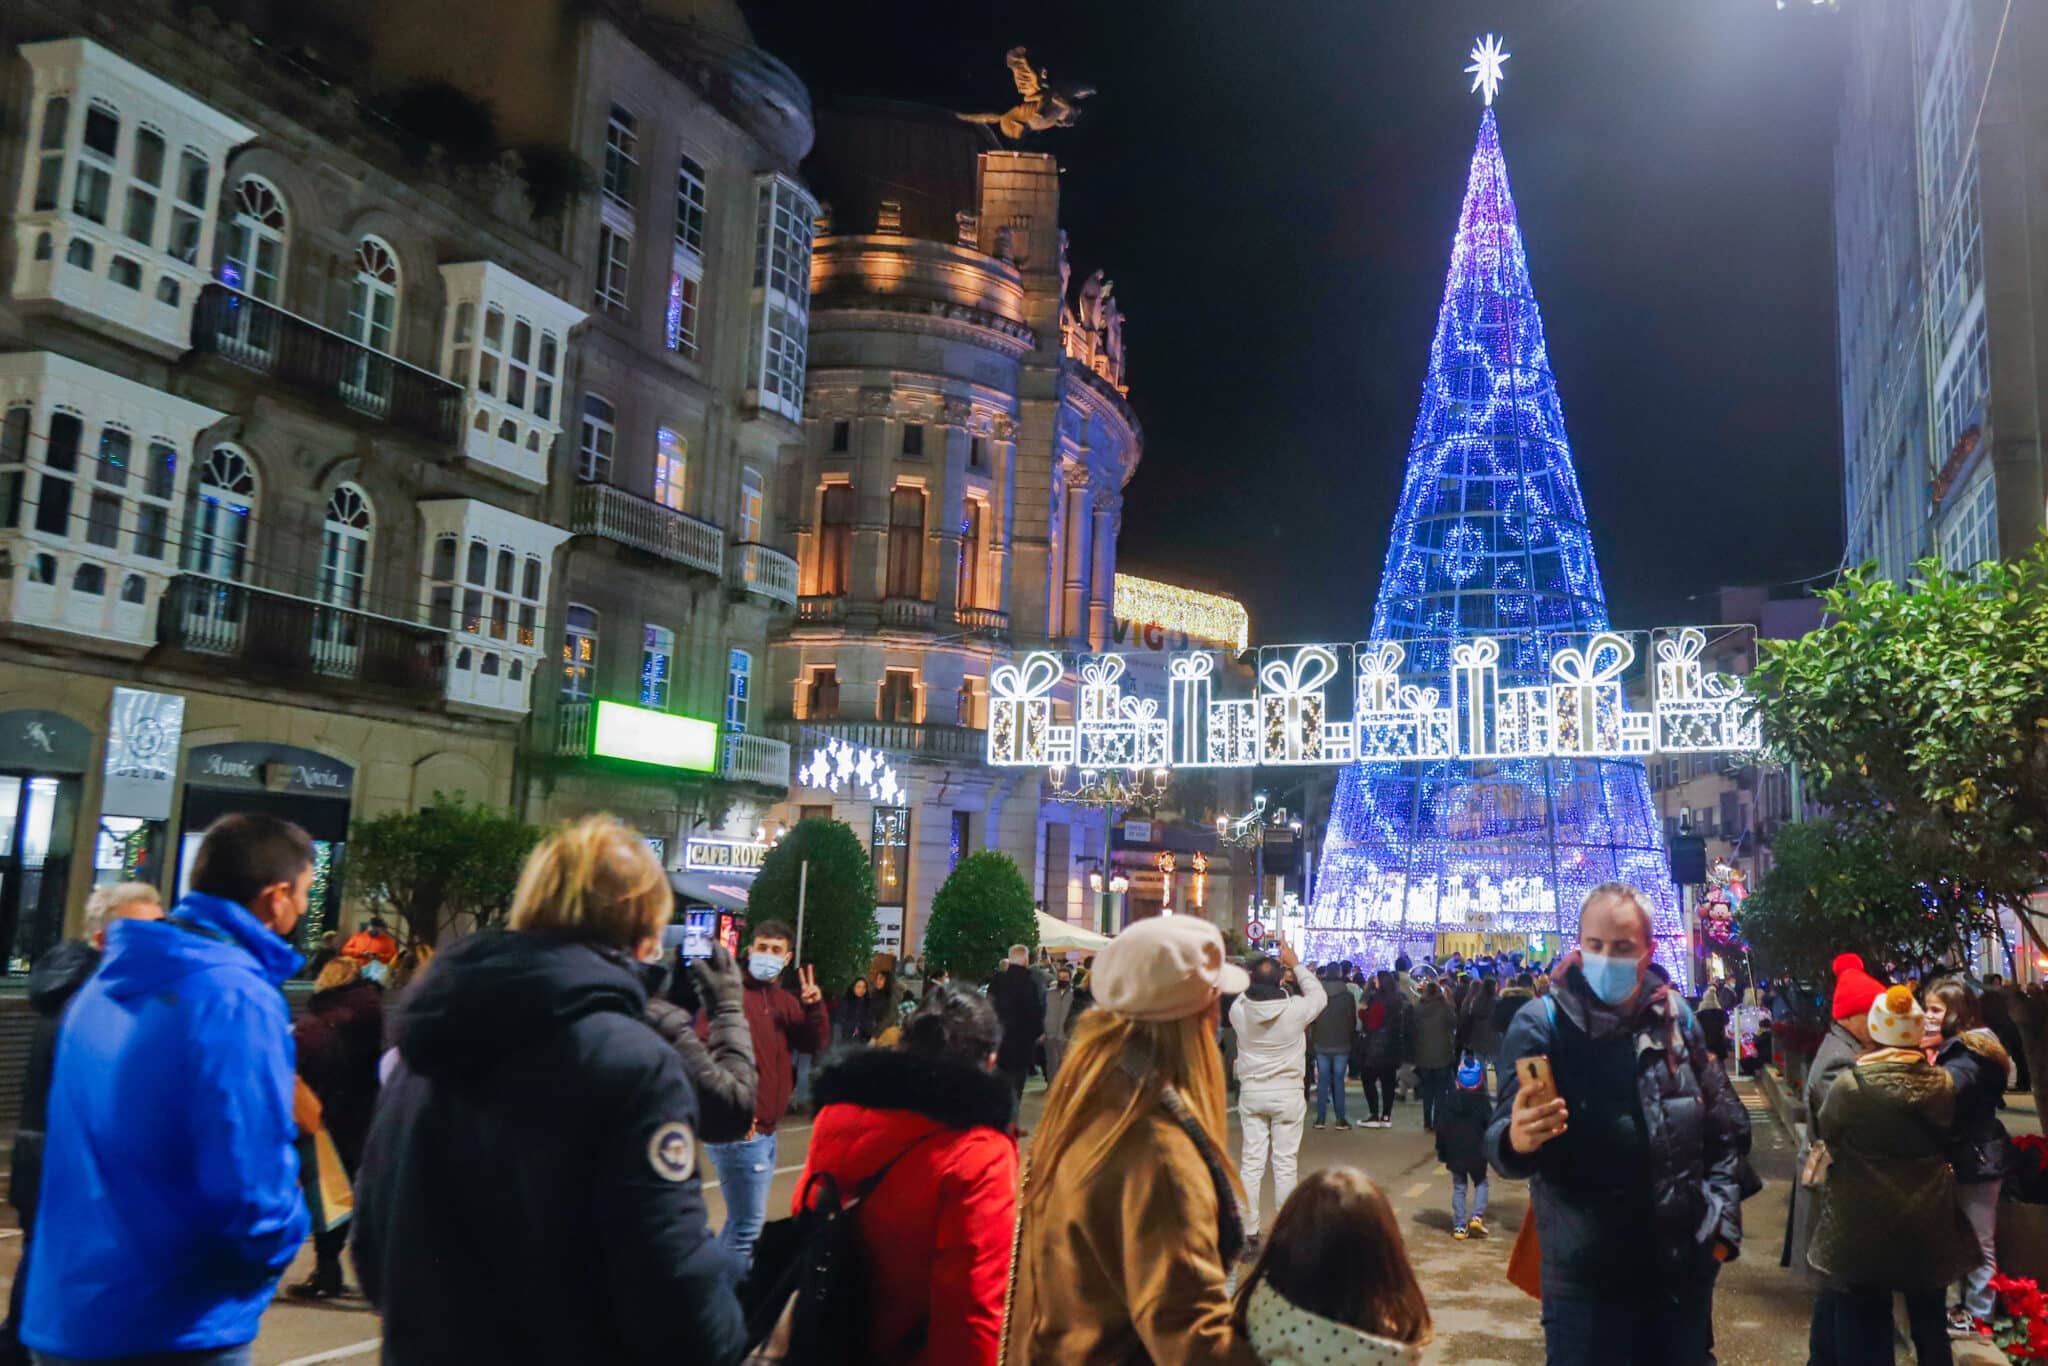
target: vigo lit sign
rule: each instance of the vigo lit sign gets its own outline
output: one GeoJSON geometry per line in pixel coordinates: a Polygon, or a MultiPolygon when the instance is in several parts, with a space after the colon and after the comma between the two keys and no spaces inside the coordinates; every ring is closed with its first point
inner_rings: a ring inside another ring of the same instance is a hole
{"type": "Polygon", "coordinates": [[[685,843],[684,868],[688,871],[711,872],[730,872],[751,877],[762,868],[769,845],[759,842],[690,837],[685,843]]]}
{"type": "Polygon", "coordinates": [[[1153,770],[1398,761],[1637,757],[1656,752],[1746,752],[1761,748],[1760,730],[1739,678],[1705,670],[1706,632],[1691,627],[1650,633],[1612,631],[1542,638],[1490,637],[1271,647],[1261,651],[1254,696],[1222,699],[1212,694],[1221,677],[1207,651],[1169,656],[1167,702],[1124,695],[1125,659],[1112,653],[1080,660],[1072,724],[1054,721],[1054,694],[1068,675],[1062,656],[1039,652],[992,670],[987,755],[990,765],[1153,770]],[[1649,710],[1631,707],[1627,675],[1636,659],[1654,656],[1654,688],[1644,681],[1649,710]]]}
{"type": "Polygon", "coordinates": [[[597,701],[589,749],[592,755],[675,769],[707,773],[716,770],[717,726],[712,722],[614,702],[597,701]]]}

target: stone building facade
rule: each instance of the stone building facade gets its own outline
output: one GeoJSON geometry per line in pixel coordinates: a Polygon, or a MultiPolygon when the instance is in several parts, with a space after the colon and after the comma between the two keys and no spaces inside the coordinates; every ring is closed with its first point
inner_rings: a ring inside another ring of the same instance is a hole
{"type": "Polygon", "coordinates": [[[1103,845],[1103,812],[1047,801],[1039,773],[984,764],[989,690],[1015,652],[1109,649],[1121,493],[1142,454],[1142,430],[1124,394],[1121,320],[1100,272],[1074,286],[1060,213],[1059,167],[1049,153],[1001,149],[989,133],[938,109],[870,102],[820,112],[817,148],[803,170],[819,201],[802,448],[777,489],[782,523],[794,530],[801,596],[796,617],[776,638],[761,700],[773,731],[793,744],[799,779],[780,819],[830,813],[874,841],[887,945],[915,948],[932,894],[964,853],[994,847],[1014,857],[1051,915],[1092,921],[1076,860],[1103,845]],[[836,746],[870,756],[868,769],[849,775],[814,767],[819,754],[836,746]]]}

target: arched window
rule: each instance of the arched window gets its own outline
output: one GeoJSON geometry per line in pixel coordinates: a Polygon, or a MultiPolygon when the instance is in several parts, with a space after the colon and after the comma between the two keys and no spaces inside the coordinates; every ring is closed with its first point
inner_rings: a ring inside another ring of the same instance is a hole
{"type": "Polygon", "coordinates": [[[200,468],[186,535],[185,569],[199,575],[238,583],[245,579],[252,542],[251,528],[258,484],[249,460],[233,446],[215,447],[200,468]]]}
{"type": "Polygon", "coordinates": [[[360,609],[364,599],[371,544],[372,514],[369,502],[357,485],[344,483],[336,488],[328,501],[323,525],[322,548],[318,601],[350,610],[360,609]]]}
{"type": "Polygon", "coordinates": [[[819,527],[816,572],[816,593],[828,596],[843,596],[847,593],[850,574],[851,538],[856,495],[850,485],[832,484],[823,489],[820,501],[819,527]]]}
{"type": "Polygon", "coordinates": [[[106,584],[106,572],[102,566],[88,562],[80,563],[74,572],[72,588],[76,592],[92,596],[104,596],[106,584]]]}
{"type": "Polygon", "coordinates": [[[287,214],[276,188],[261,177],[247,176],[238,183],[233,198],[234,215],[223,234],[219,274],[227,285],[264,302],[279,302],[280,282],[285,263],[287,214]]]}
{"type": "Polygon", "coordinates": [[[888,563],[886,596],[892,598],[917,599],[923,597],[922,556],[924,542],[926,496],[922,489],[912,486],[900,486],[891,492],[888,540],[888,563]]]}
{"type": "Polygon", "coordinates": [[[350,296],[349,334],[352,339],[381,353],[391,354],[398,310],[400,275],[395,253],[381,238],[371,236],[361,239],[356,252],[356,272],[350,296]]]}

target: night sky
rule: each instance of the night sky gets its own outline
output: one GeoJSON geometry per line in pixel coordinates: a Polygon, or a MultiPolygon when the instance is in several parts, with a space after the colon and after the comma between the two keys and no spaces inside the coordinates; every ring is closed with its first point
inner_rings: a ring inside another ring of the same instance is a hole
{"type": "Polygon", "coordinates": [[[1018,42],[1058,81],[1097,85],[1082,126],[1025,141],[1060,158],[1075,281],[1103,266],[1125,311],[1131,398],[1146,428],[1145,458],[1126,492],[1121,567],[1241,596],[1259,641],[1353,639],[1368,627],[1481,107],[1461,71],[1476,34],[1498,30],[1512,54],[1498,103],[1504,149],[1614,622],[1625,627],[1707,619],[1716,585],[1799,579],[1833,570],[1842,554],[1830,192],[1845,17],[1765,0],[1131,0],[968,5],[917,0],[742,0],[760,42],[803,75],[820,105],[837,96],[883,96],[993,112],[1015,102],[1002,56],[1018,42]]]}

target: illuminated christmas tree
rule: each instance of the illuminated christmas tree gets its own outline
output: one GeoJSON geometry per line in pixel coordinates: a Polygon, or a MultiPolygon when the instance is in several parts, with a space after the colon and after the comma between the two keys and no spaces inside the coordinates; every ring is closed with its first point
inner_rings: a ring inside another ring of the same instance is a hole
{"type": "MultiPolygon", "coordinates": [[[[1542,685],[1551,650],[1609,626],[1607,608],[1490,103],[1503,54],[1483,43],[1473,59],[1489,101],[1478,136],[1372,627],[1372,639],[1402,644],[1405,675],[1436,685],[1450,674],[1452,646],[1477,635],[1498,638],[1501,688],[1542,685]]],[[[1379,967],[1403,950],[1416,957],[1437,950],[1443,932],[1541,939],[1544,954],[1572,945],[1585,891],[1606,880],[1627,880],[1646,892],[1653,905],[1659,961],[1677,976],[1688,975],[1679,907],[1641,759],[1534,759],[1359,762],[1339,775],[1310,911],[1306,954],[1311,960],[1345,956],[1379,967]]]]}

